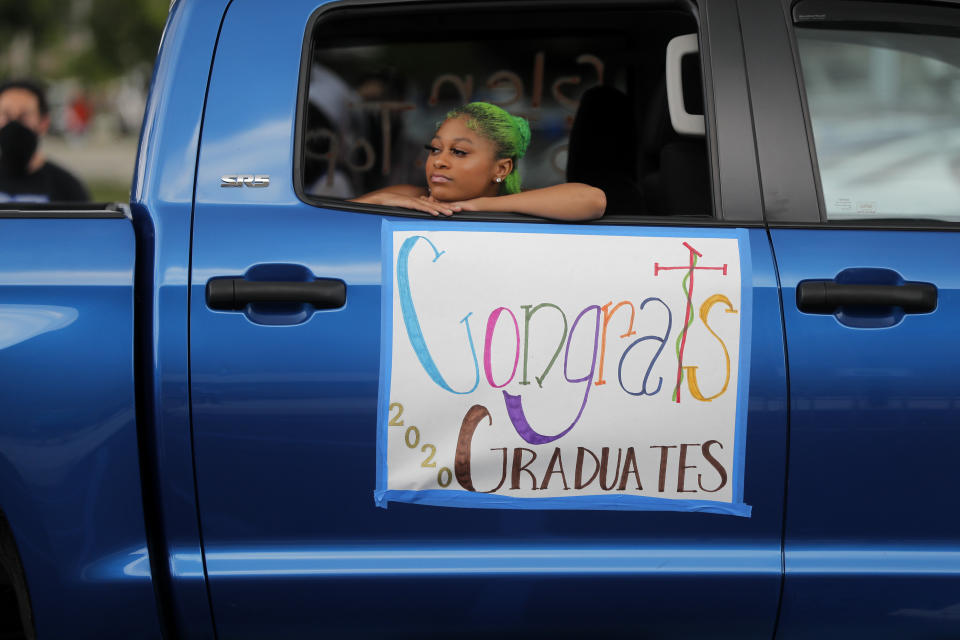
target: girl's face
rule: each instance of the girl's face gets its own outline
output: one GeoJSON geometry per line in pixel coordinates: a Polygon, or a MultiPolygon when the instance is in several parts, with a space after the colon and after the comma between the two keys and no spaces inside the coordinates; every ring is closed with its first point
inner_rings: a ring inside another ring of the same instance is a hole
{"type": "Polygon", "coordinates": [[[486,196],[497,196],[500,184],[496,182],[497,177],[504,179],[512,168],[512,159],[497,159],[493,142],[466,126],[464,117],[445,120],[427,147],[428,155],[425,167],[426,179],[432,196],[439,200],[451,202],[486,196]]]}

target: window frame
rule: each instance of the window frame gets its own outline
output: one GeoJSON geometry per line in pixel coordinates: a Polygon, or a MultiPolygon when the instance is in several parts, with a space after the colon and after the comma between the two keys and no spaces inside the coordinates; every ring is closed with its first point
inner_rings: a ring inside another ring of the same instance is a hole
{"type": "MultiPolygon", "coordinates": [[[[665,215],[627,215],[607,216],[591,221],[563,222],[520,214],[489,212],[461,212],[451,219],[463,221],[648,226],[762,226],[762,219],[751,219],[725,220],[720,200],[719,152],[717,138],[716,113],[710,69],[709,42],[704,17],[694,0],[643,0],[627,3],[610,0],[594,3],[583,0],[562,0],[548,4],[531,0],[489,0],[469,4],[471,11],[506,11],[522,7],[569,10],[676,8],[688,11],[696,23],[700,46],[699,51],[706,131],[704,138],[707,150],[710,192],[710,211],[705,214],[665,215]]],[[[462,4],[448,0],[441,0],[418,3],[407,1],[399,3],[388,0],[342,0],[319,6],[308,19],[303,38],[295,119],[293,170],[294,193],[301,202],[315,208],[408,218],[436,219],[428,213],[385,206],[351,202],[341,199],[307,194],[304,185],[304,141],[313,39],[318,24],[332,13],[361,14],[429,9],[436,11],[464,9],[462,4]]]]}

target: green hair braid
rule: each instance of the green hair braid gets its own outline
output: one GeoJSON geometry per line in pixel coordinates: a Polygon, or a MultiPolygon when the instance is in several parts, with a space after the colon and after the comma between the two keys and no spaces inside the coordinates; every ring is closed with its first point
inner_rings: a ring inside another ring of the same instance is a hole
{"type": "Polygon", "coordinates": [[[466,117],[466,127],[476,131],[493,142],[497,159],[512,158],[514,167],[502,184],[501,192],[505,194],[520,193],[520,177],[517,163],[525,154],[530,142],[531,132],[528,121],[524,118],[512,115],[500,107],[486,102],[473,102],[450,111],[447,115],[447,119],[466,117]]]}

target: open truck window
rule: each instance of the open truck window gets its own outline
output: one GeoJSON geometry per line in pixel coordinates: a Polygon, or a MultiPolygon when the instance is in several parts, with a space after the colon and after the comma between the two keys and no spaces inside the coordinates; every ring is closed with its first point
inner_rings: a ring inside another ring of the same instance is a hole
{"type": "Polygon", "coordinates": [[[530,121],[531,143],[519,166],[523,190],[579,181],[604,189],[608,203],[606,215],[712,214],[699,59],[696,43],[697,19],[685,8],[660,5],[656,8],[596,10],[492,9],[458,7],[333,9],[317,16],[302,71],[298,175],[301,198],[325,206],[344,206],[344,200],[397,184],[424,185],[425,146],[450,110],[472,101],[491,102],[530,121]],[[678,103],[687,119],[700,120],[699,130],[684,128],[671,113],[670,102],[678,103]],[[694,44],[679,56],[672,79],[667,50],[681,41],[694,44]],[[670,101],[668,85],[683,98],[670,101]]]}

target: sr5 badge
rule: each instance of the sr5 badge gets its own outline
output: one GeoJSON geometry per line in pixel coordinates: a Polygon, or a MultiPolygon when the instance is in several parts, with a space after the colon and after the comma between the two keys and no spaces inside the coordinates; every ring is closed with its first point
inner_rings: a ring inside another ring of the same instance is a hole
{"type": "Polygon", "coordinates": [[[268,187],[270,183],[270,177],[267,175],[223,175],[221,178],[221,187],[241,187],[245,186],[255,188],[261,188],[268,187]]]}

